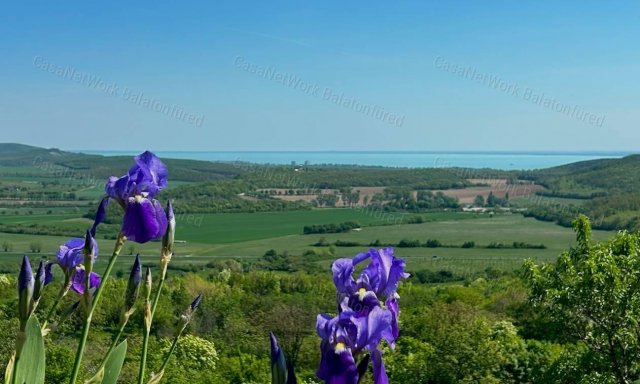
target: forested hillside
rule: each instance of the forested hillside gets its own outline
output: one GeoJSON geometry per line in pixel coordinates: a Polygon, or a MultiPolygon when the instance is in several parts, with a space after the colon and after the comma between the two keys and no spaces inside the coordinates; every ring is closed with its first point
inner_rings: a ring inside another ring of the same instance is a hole
{"type": "Polygon", "coordinates": [[[527,214],[540,219],[554,221],[565,226],[569,226],[572,219],[580,212],[592,218],[595,228],[604,229],[626,229],[632,231],[640,231],[640,218],[638,214],[640,207],[640,155],[632,155],[619,159],[604,159],[580,162],[552,168],[540,170],[529,173],[527,177],[546,187],[547,191],[537,193],[542,196],[555,197],[562,199],[578,199],[583,201],[579,204],[557,201],[552,204],[538,205],[530,208],[527,214]]]}

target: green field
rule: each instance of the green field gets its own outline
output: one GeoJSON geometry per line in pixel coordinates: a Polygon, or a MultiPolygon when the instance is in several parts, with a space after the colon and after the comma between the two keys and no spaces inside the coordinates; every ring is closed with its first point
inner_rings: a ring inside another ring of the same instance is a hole
{"type": "MultiPolygon", "coordinates": [[[[196,214],[177,214],[176,250],[174,260],[175,265],[187,264],[201,265],[216,259],[235,258],[259,258],[269,249],[300,256],[311,249],[326,250],[330,248],[312,246],[322,238],[331,243],[338,240],[357,242],[364,245],[356,247],[336,247],[332,257],[319,257],[312,261],[327,267],[333,257],[350,256],[367,249],[369,243],[378,240],[383,243],[396,243],[402,239],[419,240],[436,239],[447,245],[459,245],[468,241],[475,241],[476,248],[398,248],[397,253],[406,257],[410,270],[427,269],[446,269],[467,272],[491,267],[508,270],[519,267],[524,257],[544,261],[552,260],[574,243],[574,235],[570,229],[513,214],[491,216],[471,213],[448,213],[422,214],[429,221],[421,224],[381,225],[380,218],[350,209],[320,209],[308,211],[254,213],[196,214]],[[337,223],[351,220],[360,222],[363,226],[361,230],[347,233],[302,235],[303,225],[337,223]],[[547,249],[488,249],[484,247],[492,242],[511,244],[515,241],[545,245],[547,249]]],[[[20,254],[29,252],[30,244],[35,241],[42,244],[41,257],[53,258],[59,244],[65,241],[65,237],[23,235],[0,233],[0,243],[9,242],[13,248],[12,252],[0,253],[0,270],[7,272],[16,270],[20,254]]],[[[84,227],[90,222],[74,215],[23,215],[2,217],[1,221],[16,223],[41,222],[84,227]]],[[[124,269],[130,262],[129,254],[140,252],[146,264],[155,264],[160,245],[157,241],[143,245],[128,243],[124,248],[118,269],[124,269]]],[[[113,247],[113,241],[98,237],[101,254],[97,268],[101,269],[113,247]]],[[[594,239],[602,239],[612,236],[612,232],[594,231],[594,239]]]]}
{"type": "Polygon", "coordinates": [[[513,198],[511,201],[515,206],[528,207],[535,205],[546,206],[558,204],[561,205],[576,205],[576,206],[584,204],[588,200],[583,199],[567,198],[553,197],[547,196],[533,195],[529,195],[531,196],[513,198]]]}
{"type": "MultiPolygon", "coordinates": [[[[350,221],[355,221],[365,227],[381,225],[401,221],[403,217],[411,215],[400,213],[369,213],[356,209],[341,208],[343,209],[318,209],[301,211],[246,213],[196,214],[177,214],[177,220],[182,222],[181,228],[177,230],[177,238],[190,242],[214,244],[221,244],[243,242],[251,240],[267,239],[289,235],[302,234],[304,225],[340,223],[350,221]]],[[[444,220],[457,220],[473,218],[469,214],[453,212],[440,212],[420,215],[425,219],[437,221],[444,220]]]]}

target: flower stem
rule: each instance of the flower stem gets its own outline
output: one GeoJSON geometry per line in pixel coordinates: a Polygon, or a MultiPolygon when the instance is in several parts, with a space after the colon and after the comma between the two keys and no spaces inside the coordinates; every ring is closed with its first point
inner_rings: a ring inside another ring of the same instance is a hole
{"type": "Polygon", "coordinates": [[[46,330],[49,323],[62,299],[65,297],[69,290],[71,285],[70,277],[65,273],[65,280],[63,284],[60,288],[59,292],[52,306],[49,310],[46,317],[44,322],[41,327],[41,330],[44,331],[46,330]]]}
{"type": "Polygon", "coordinates": [[[167,354],[159,371],[163,371],[168,363],[177,345],[179,339],[184,329],[184,327],[176,336],[174,339],[170,349],[167,354]]]}
{"type": "MultiPolygon", "coordinates": [[[[146,329],[143,335],[143,343],[141,357],[140,367],[138,380],[138,384],[142,384],[144,380],[148,350],[148,343],[150,335],[150,327],[146,329]]],[[[150,315],[149,324],[152,323],[155,311],[158,304],[160,295],[164,284],[165,278],[164,274],[162,274],[156,291],[153,300],[150,310],[150,315]]]]}
{"type": "Polygon", "coordinates": [[[140,364],[138,380],[138,384],[143,384],[146,366],[146,361],[148,345],[150,330],[146,329],[144,334],[143,336],[143,340],[141,360],[140,364]]]}
{"type": "Polygon", "coordinates": [[[112,351],[114,350],[118,343],[128,322],[128,317],[121,321],[120,327],[117,334],[113,340],[111,345],[107,352],[106,353],[104,358],[102,362],[97,371],[100,371],[106,364],[107,359],[112,351]]]}
{"type": "Polygon", "coordinates": [[[88,310],[83,326],[82,334],[76,354],[70,381],[68,382],[71,384],[75,384],[78,374],[91,323],[92,315],[96,307],[100,300],[103,290],[103,288],[106,284],[109,276],[117,258],[124,244],[126,238],[121,232],[117,238],[115,247],[112,255],[109,260],[107,267],[102,277],[102,283],[98,286],[94,297],[90,307],[88,310]]]}

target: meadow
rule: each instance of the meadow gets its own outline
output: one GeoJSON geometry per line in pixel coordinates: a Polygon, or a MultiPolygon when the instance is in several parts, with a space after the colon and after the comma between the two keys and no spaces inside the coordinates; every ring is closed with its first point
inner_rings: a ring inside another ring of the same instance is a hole
{"type": "MultiPolygon", "coordinates": [[[[406,257],[410,269],[448,270],[467,273],[491,268],[505,270],[518,269],[524,258],[532,258],[539,261],[550,261],[574,244],[574,235],[571,229],[514,214],[486,214],[455,212],[427,213],[420,215],[426,222],[415,224],[388,224],[388,217],[381,218],[374,214],[347,208],[278,212],[201,214],[177,214],[177,223],[175,265],[202,267],[213,261],[225,259],[258,260],[269,250],[304,257],[324,268],[328,266],[331,259],[340,256],[349,256],[368,248],[369,244],[377,241],[381,244],[395,244],[404,239],[425,241],[432,238],[439,241],[445,246],[436,248],[399,248],[398,253],[406,257]],[[343,233],[314,234],[302,235],[304,225],[341,223],[346,221],[355,221],[363,225],[360,230],[343,233]],[[491,243],[511,244],[515,242],[544,245],[546,249],[514,248],[485,248],[491,243]],[[336,242],[359,243],[359,246],[328,246],[336,242]],[[475,242],[473,248],[459,248],[464,242],[475,242]],[[326,246],[315,246],[323,242],[326,246]]],[[[67,237],[0,233],[0,244],[7,242],[12,246],[9,252],[0,252],[0,271],[15,272],[18,267],[19,256],[24,253],[52,260],[58,247],[67,237]],[[30,248],[35,241],[40,244],[41,252],[34,254],[30,248]]],[[[0,215],[0,224],[19,224],[40,223],[76,229],[79,237],[90,224],[91,220],[79,218],[78,214],[40,213],[16,215],[9,212],[0,215]]],[[[152,242],[144,245],[129,243],[122,249],[125,255],[141,253],[144,263],[155,265],[160,244],[152,242]]],[[[99,268],[113,248],[113,240],[102,238],[98,230],[98,241],[102,257],[98,262],[99,268]]],[[[599,239],[610,237],[612,232],[594,230],[594,238],[599,239]]],[[[116,270],[125,270],[130,262],[126,257],[120,259],[116,270]]],[[[393,213],[401,218],[407,214],[393,213]]]]}

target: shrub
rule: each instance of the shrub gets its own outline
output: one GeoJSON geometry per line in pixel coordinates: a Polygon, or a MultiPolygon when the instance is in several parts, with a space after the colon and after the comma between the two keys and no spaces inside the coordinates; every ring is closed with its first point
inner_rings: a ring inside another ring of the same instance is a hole
{"type": "Polygon", "coordinates": [[[420,241],[418,240],[414,240],[402,239],[397,245],[398,247],[403,248],[420,247],[420,241]]]}
{"type": "Polygon", "coordinates": [[[361,246],[361,244],[357,242],[351,241],[345,241],[339,240],[335,242],[334,245],[340,247],[350,247],[361,246]]]}
{"type": "Polygon", "coordinates": [[[464,243],[463,242],[462,248],[474,248],[475,246],[475,242],[473,241],[468,241],[464,243]]]}
{"type": "Polygon", "coordinates": [[[29,248],[32,253],[40,253],[42,249],[42,243],[39,241],[34,241],[30,243],[29,248]]]}
{"type": "Polygon", "coordinates": [[[442,243],[438,240],[434,239],[429,239],[425,242],[424,246],[430,248],[435,248],[442,247],[442,243]]]}
{"type": "Polygon", "coordinates": [[[338,224],[328,224],[312,225],[308,225],[303,227],[303,234],[311,234],[334,233],[344,233],[356,228],[360,228],[362,226],[357,222],[349,221],[338,224]]]}

